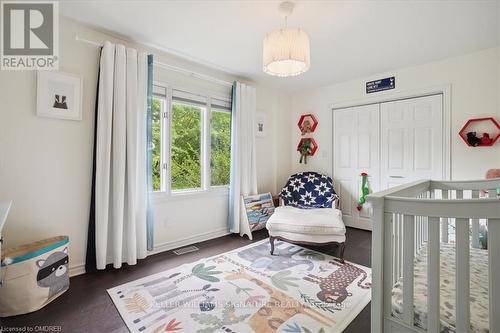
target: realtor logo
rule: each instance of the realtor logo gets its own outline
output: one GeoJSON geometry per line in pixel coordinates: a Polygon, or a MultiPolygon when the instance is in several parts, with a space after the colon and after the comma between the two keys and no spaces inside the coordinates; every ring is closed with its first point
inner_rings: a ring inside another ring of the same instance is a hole
{"type": "Polygon", "coordinates": [[[0,69],[5,70],[57,70],[58,66],[58,3],[55,1],[1,1],[1,42],[0,69]]]}

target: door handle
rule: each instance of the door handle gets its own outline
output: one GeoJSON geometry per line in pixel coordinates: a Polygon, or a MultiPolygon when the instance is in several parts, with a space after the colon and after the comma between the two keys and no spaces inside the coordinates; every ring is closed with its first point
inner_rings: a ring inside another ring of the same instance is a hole
{"type": "Polygon", "coordinates": [[[406,178],[404,176],[400,176],[399,176],[392,175],[388,177],[392,178],[406,178]]]}

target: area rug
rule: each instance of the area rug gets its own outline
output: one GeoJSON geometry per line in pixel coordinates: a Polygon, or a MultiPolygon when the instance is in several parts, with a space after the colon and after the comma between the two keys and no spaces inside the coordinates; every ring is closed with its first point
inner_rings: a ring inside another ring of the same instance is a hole
{"type": "Polygon", "coordinates": [[[135,332],[171,332],[210,333],[215,332],[238,333],[272,333],[276,332],[291,333],[341,333],[371,300],[371,269],[347,261],[343,264],[333,257],[284,242],[276,242],[275,254],[270,256],[270,246],[267,239],[226,253],[185,265],[109,289],[109,294],[130,331],[135,332]]]}

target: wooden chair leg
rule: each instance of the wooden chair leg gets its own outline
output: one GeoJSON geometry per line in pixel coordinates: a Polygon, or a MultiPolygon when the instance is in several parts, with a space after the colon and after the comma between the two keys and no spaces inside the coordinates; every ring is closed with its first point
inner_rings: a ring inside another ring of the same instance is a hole
{"type": "Polygon", "coordinates": [[[275,237],[270,236],[269,238],[270,242],[271,250],[270,249],[270,254],[273,255],[274,249],[274,243],[275,237]]]}
{"type": "Polygon", "coordinates": [[[345,246],[345,242],[341,243],[340,242],[339,251],[339,258],[342,264],[343,262],[344,264],[344,254],[345,246]]]}

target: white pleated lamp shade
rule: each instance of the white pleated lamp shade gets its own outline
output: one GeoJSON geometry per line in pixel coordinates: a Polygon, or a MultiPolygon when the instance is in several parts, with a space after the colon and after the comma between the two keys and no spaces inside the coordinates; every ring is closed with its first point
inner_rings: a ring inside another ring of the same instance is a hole
{"type": "Polygon", "coordinates": [[[263,71],[268,74],[282,77],[295,76],[305,72],[310,69],[310,44],[308,34],[299,29],[280,29],[272,32],[266,36],[263,42],[263,71]]]}

